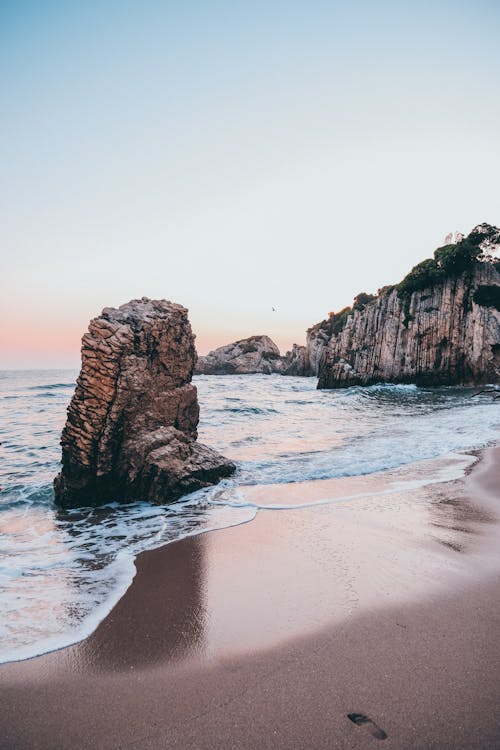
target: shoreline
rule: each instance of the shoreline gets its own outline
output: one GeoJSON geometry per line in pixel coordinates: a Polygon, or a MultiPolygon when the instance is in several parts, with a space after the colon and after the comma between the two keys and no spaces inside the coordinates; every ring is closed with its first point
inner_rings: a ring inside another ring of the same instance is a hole
{"type": "MultiPolygon", "coordinates": [[[[442,457],[432,458],[400,465],[394,468],[371,473],[326,479],[305,480],[301,482],[247,485],[240,486],[249,497],[248,506],[254,509],[255,515],[251,518],[226,525],[198,529],[172,540],[128,556],[127,561],[132,572],[127,584],[114,591],[109,601],[104,602],[97,608],[105,613],[92,619],[92,623],[67,637],[66,642],[45,647],[37,653],[31,653],[0,661],[0,667],[4,664],[14,664],[46,656],[77,645],[91,636],[99,626],[111,613],[130,587],[137,572],[136,562],[144,554],[163,549],[171,544],[196,536],[223,531],[253,522],[257,513],[263,511],[290,511],[309,509],[319,506],[342,502],[351,503],[364,498],[387,497],[402,491],[398,484],[407,482],[408,469],[426,476],[425,480],[416,480],[417,485],[421,481],[425,489],[437,484],[449,483],[466,479],[489,447],[455,452],[442,457]],[[449,476],[454,473],[453,460],[457,463],[460,476],[449,476]],[[304,488],[309,499],[305,502],[300,502],[304,488]],[[460,463],[468,458],[470,462],[460,467],[460,463]],[[278,501],[270,503],[269,494],[278,501]],[[429,469],[433,479],[427,478],[429,469]]],[[[57,635],[47,641],[57,641],[57,635]]]]}
{"type": "Polygon", "coordinates": [[[133,584],[91,636],[78,644],[28,660],[0,665],[0,692],[4,709],[0,724],[0,748],[16,748],[211,747],[369,747],[375,740],[370,722],[358,726],[346,718],[349,711],[366,714],[387,733],[387,748],[495,748],[500,744],[500,719],[494,719],[500,695],[500,673],[497,601],[500,590],[500,567],[497,563],[499,462],[499,446],[486,449],[465,479],[416,490],[410,504],[404,492],[385,508],[375,501],[266,514],[252,523],[190,537],[138,555],[133,584]],[[435,590],[425,578],[432,573],[442,580],[435,590]],[[442,706],[435,686],[446,684],[442,706]],[[389,515],[395,528],[386,530],[389,515]],[[405,599],[405,586],[413,596],[405,599]]]}

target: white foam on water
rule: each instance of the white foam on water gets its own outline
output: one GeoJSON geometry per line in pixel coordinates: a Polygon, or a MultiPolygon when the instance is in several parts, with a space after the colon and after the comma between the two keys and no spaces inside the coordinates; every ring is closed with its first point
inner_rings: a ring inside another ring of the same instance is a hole
{"type": "Polygon", "coordinates": [[[0,599],[2,611],[0,626],[0,663],[30,658],[74,644],[89,636],[110,612],[132,583],[135,573],[135,559],[138,554],[187,537],[248,523],[256,516],[256,509],[223,507],[207,511],[211,491],[203,490],[189,496],[185,502],[169,506],[151,506],[145,503],[138,503],[127,506],[112,504],[98,510],[89,509],[68,514],[76,520],[64,522],[73,526],[65,529],[67,534],[77,533],[77,542],[61,542],[61,528],[40,536],[36,535],[36,527],[25,527],[25,542],[6,560],[18,559],[17,565],[10,563],[0,567],[0,599]],[[38,553],[46,546],[52,547],[52,554],[44,555],[45,563],[39,564],[38,553]],[[30,531],[35,537],[30,540],[30,531]]]}
{"type": "Polygon", "coordinates": [[[316,481],[392,470],[392,480],[378,496],[460,477],[473,459],[461,453],[497,440],[500,423],[500,411],[487,395],[471,399],[474,390],[453,388],[421,389],[411,385],[387,385],[332,391],[316,391],[316,379],[273,376],[196,377],[201,408],[200,439],[236,461],[239,470],[234,477],[172,505],[156,506],[140,503],[61,511],[53,506],[52,480],[59,470],[59,440],[76,373],[46,372],[0,373],[0,612],[0,662],[27,658],[75,643],[91,634],[133,582],[136,555],[183,537],[249,522],[259,510],[294,510],[338,501],[353,502],[367,494],[355,494],[295,505],[261,505],[246,498],[246,486],[316,481]],[[446,461],[433,461],[422,476],[417,463],[452,454],[446,461]]]}
{"type": "MultiPolygon", "coordinates": [[[[244,487],[240,488],[240,500],[220,500],[216,495],[209,501],[211,505],[216,506],[222,505],[237,508],[251,508],[271,511],[308,509],[318,506],[335,504],[357,500],[399,494],[406,491],[408,492],[436,484],[457,480],[465,476],[466,470],[476,462],[475,457],[468,454],[449,454],[437,460],[425,462],[425,467],[430,471],[425,478],[396,479],[389,482],[387,487],[381,490],[367,491],[308,501],[301,503],[258,503],[245,498],[244,487]]],[[[410,472],[416,470],[419,474],[423,467],[422,463],[411,466],[410,472]]]]}

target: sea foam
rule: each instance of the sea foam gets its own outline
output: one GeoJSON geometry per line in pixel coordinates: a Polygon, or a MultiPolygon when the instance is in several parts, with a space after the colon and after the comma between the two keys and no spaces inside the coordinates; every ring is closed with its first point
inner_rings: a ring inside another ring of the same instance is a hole
{"type": "MultiPolygon", "coordinates": [[[[35,372],[0,373],[0,435],[2,458],[0,466],[0,525],[1,535],[0,592],[0,661],[26,658],[74,643],[90,634],[128,588],[135,574],[134,558],[141,552],[187,536],[248,522],[265,506],[248,499],[250,486],[322,481],[337,477],[353,477],[394,469],[394,483],[383,490],[385,494],[460,476],[471,459],[459,453],[486,445],[497,439],[500,416],[498,408],[486,394],[473,399],[474,390],[455,388],[420,389],[410,385],[385,385],[334,391],[317,391],[315,379],[274,376],[202,376],[196,379],[201,409],[200,439],[238,463],[236,476],[166,507],[139,503],[62,511],[53,506],[52,480],[59,470],[60,451],[59,440],[76,373],[43,371],[35,372]],[[412,470],[418,463],[450,454],[460,454],[450,461],[433,464],[425,476],[412,470]],[[397,469],[407,465],[404,477],[397,469]]],[[[307,495],[300,505],[275,504],[274,510],[308,507],[307,495]]],[[[355,503],[359,494],[340,498],[355,503]]]]}

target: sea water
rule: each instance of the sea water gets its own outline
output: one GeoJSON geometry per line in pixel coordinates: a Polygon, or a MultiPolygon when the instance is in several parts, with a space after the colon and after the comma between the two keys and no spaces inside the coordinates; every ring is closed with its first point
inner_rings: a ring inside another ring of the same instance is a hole
{"type": "Polygon", "coordinates": [[[282,484],[370,474],[481,447],[499,439],[500,407],[488,394],[475,395],[478,390],[448,387],[428,389],[407,385],[385,385],[318,392],[315,378],[293,378],[278,376],[201,376],[193,379],[198,388],[201,413],[199,438],[237,463],[237,474],[214,487],[190,495],[171,505],[152,506],[146,502],[62,511],[54,506],[52,482],[60,467],[60,434],[75,384],[76,371],[0,371],[0,662],[26,658],[74,643],[90,634],[128,588],[134,576],[136,554],[186,536],[252,521],[260,508],[245,498],[246,486],[282,484]]]}

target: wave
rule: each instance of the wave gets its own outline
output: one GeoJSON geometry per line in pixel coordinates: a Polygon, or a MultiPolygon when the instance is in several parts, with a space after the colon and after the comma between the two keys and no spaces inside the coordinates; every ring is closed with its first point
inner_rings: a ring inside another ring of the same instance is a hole
{"type": "Polygon", "coordinates": [[[36,391],[42,391],[49,390],[74,388],[76,384],[74,381],[70,383],[58,383],[39,385],[28,386],[25,390],[36,391]]]}
{"type": "Polygon", "coordinates": [[[2,374],[2,388],[13,400],[0,400],[0,440],[3,444],[0,470],[3,561],[0,573],[0,660],[24,658],[71,644],[89,635],[120,598],[133,579],[135,555],[179,538],[252,521],[261,506],[247,502],[245,486],[293,483],[367,474],[474,448],[497,439],[500,420],[499,407],[488,400],[470,398],[472,390],[452,388],[424,389],[411,385],[384,384],[333,391],[317,391],[315,379],[274,376],[201,376],[196,378],[201,412],[199,439],[237,462],[237,475],[168,507],[141,503],[64,511],[54,508],[52,482],[60,467],[60,434],[75,372],[2,374]],[[40,399],[43,414],[33,407],[33,398],[40,399]],[[32,618],[33,606],[44,616],[32,618]]]}
{"type": "Polygon", "coordinates": [[[245,407],[225,407],[217,411],[219,411],[236,414],[245,415],[264,415],[277,414],[280,412],[273,408],[266,408],[252,407],[249,406],[245,407]]]}
{"type": "Polygon", "coordinates": [[[254,520],[257,510],[240,504],[234,507],[220,502],[221,508],[209,507],[210,496],[216,493],[221,499],[225,490],[219,486],[201,490],[186,497],[183,501],[166,506],[152,506],[146,503],[120,504],[114,502],[98,508],[79,508],[59,513],[58,525],[44,536],[39,533],[40,518],[34,518],[32,527],[26,526],[25,537],[31,533],[30,543],[26,542],[22,548],[16,543],[17,554],[11,556],[8,541],[4,539],[3,550],[7,563],[0,570],[0,586],[3,620],[0,624],[0,664],[30,658],[74,644],[89,636],[113,608],[131,584],[135,574],[135,560],[138,554],[187,537],[236,526],[254,520]],[[44,617],[32,619],[32,600],[37,599],[37,609],[44,617]],[[51,554],[42,565],[39,561],[40,551],[50,548],[51,554]],[[67,537],[65,546],[60,545],[61,533],[67,537]],[[17,633],[12,630],[12,623],[16,623],[17,633]],[[60,607],[54,608],[55,601],[59,602],[60,607]]]}
{"type": "Polygon", "coordinates": [[[257,510],[294,510],[308,509],[319,506],[329,505],[361,499],[380,497],[417,489],[462,478],[466,472],[475,462],[476,458],[470,454],[451,453],[446,457],[446,461],[439,466],[433,466],[423,479],[413,477],[400,479],[396,475],[386,488],[378,491],[370,491],[309,501],[302,503],[258,503],[244,499],[244,489],[240,494],[243,499],[233,501],[227,500],[219,501],[216,497],[209,501],[213,505],[221,505],[237,507],[253,508],[257,510]]]}

